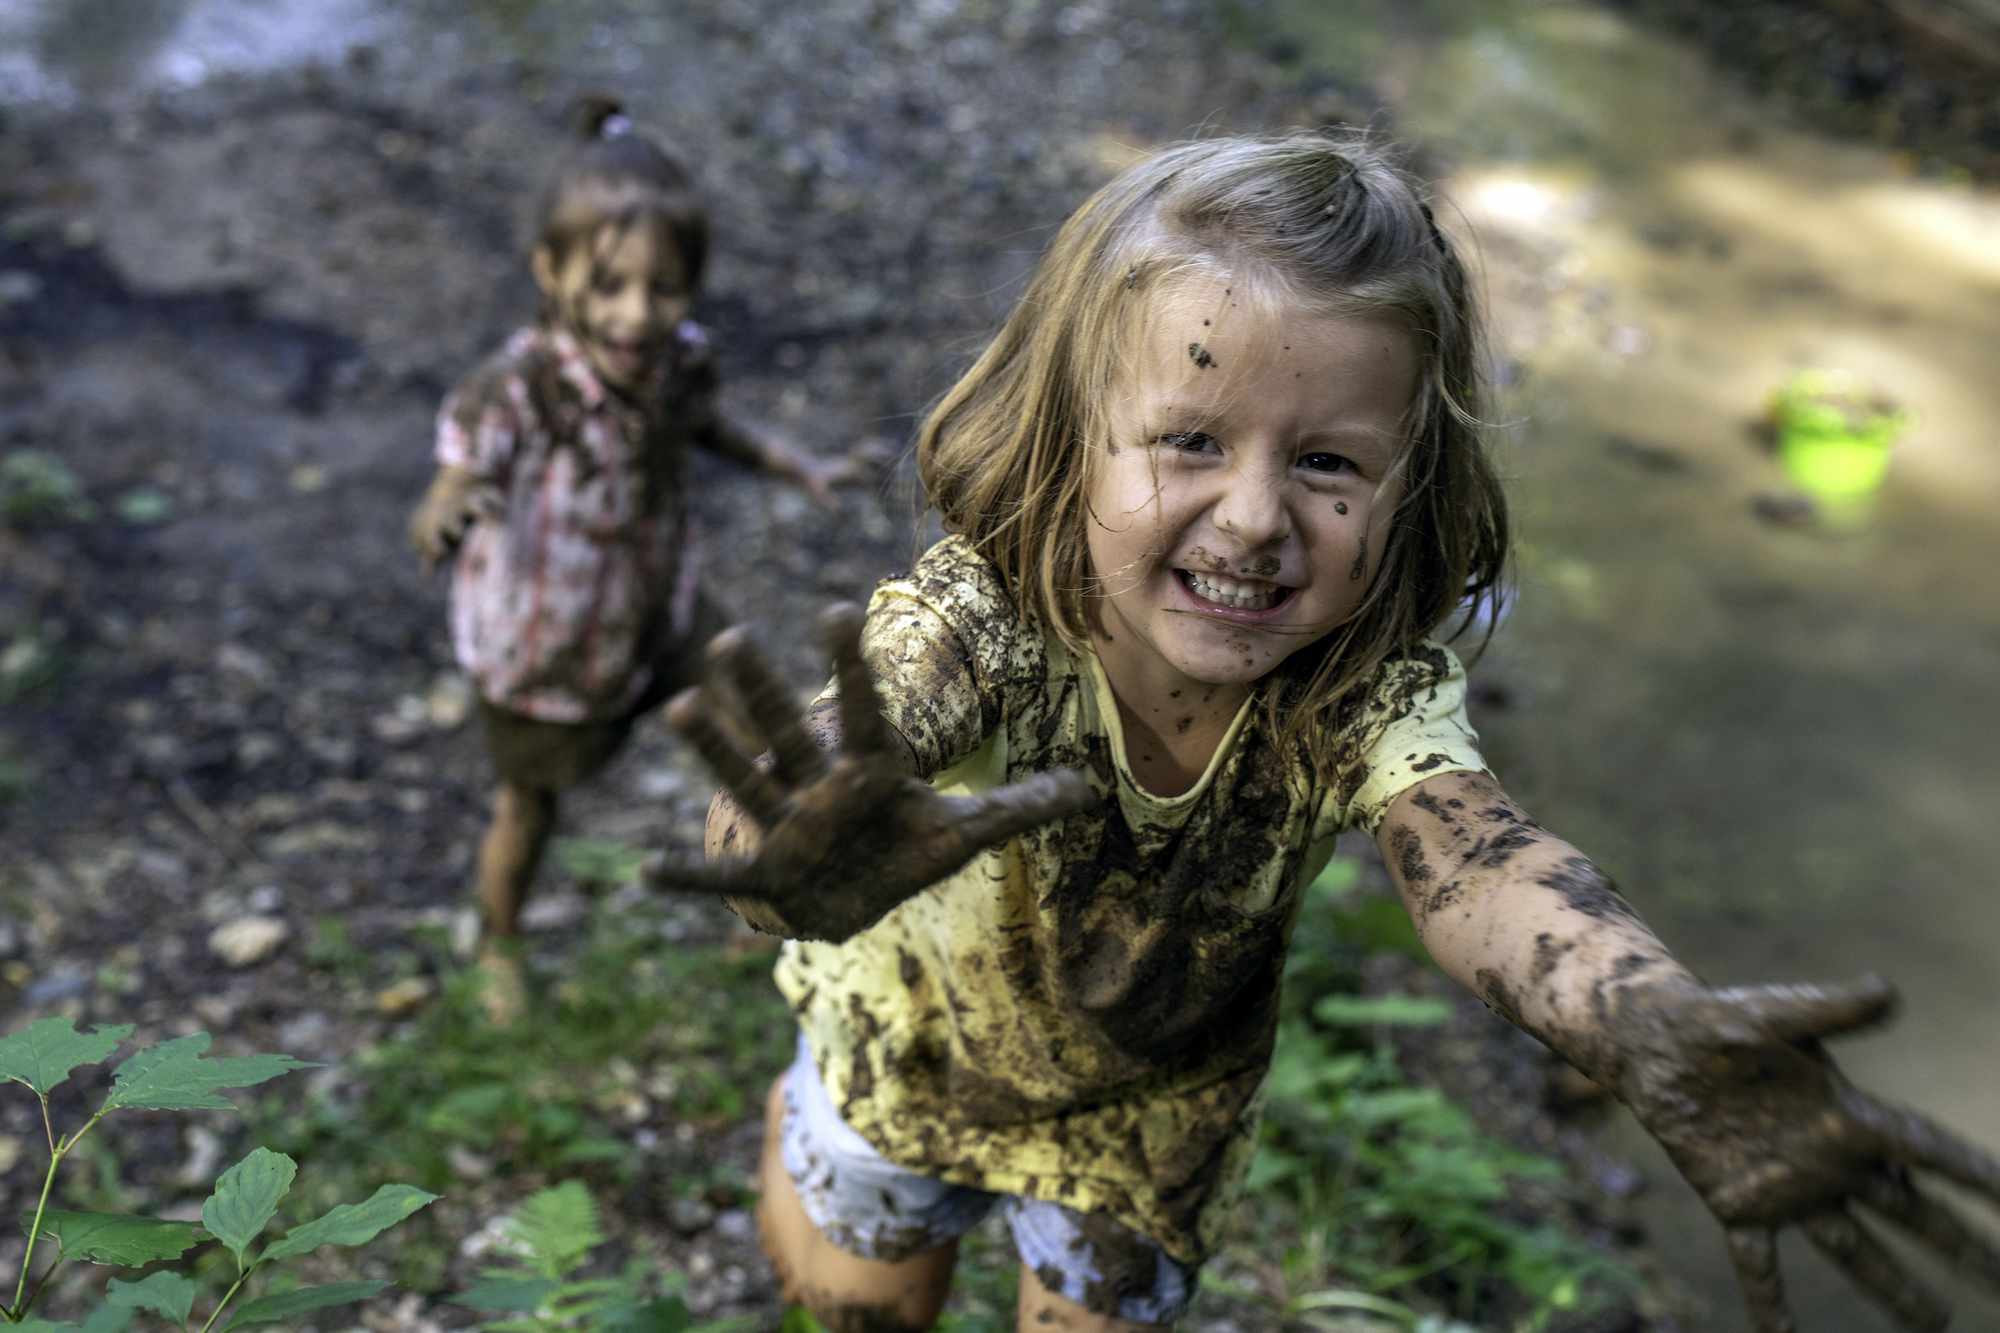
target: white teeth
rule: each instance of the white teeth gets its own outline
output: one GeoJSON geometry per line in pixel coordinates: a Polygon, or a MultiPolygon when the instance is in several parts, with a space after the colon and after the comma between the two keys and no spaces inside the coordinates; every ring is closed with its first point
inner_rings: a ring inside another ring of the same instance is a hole
{"type": "Polygon", "coordinates": [[[1186,571],[1186,575],[1195,592],[1205,600],[1236,609],[1263,610],[1272,607],[1279,601],[1283,591],[1278,585],[1262,582],[1241,581],[1218,575],[1186,571]]]}

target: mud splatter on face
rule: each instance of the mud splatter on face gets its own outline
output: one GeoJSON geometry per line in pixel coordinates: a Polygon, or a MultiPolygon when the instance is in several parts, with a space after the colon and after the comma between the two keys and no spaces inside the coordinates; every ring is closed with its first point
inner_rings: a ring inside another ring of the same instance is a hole
{"type": "Polygon", "coordinates": [[[1213,367],[1218,364],[1202,342],[1190,342],[1187,346],[1187,351],[1190,358],[1199,369],[1205,370],[1213,367]]]}
{"type": "Polygon", "coordinates": [[[1337,501],[1335,504],[1335,510],[1337,514],[1344,516],[1349,513],[1349,508],[1345,501],[1337,501]]]}
{"type": "Polygon", "coordinates": [[[1366,549],[1365,545],[1357,550],[1354,561],[1349,571],[1349,581],[1362,581],[1366,574],[1366,549]]]}

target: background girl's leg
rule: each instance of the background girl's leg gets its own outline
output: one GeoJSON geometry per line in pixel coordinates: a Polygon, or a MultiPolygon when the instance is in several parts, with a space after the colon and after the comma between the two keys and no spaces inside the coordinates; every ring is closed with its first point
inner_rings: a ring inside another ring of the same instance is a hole
{"type": "Polygon", "coordinates": [[[761,1239],[777,1273],[785,1300],[806,1306],[831,1333],[885,1333],[893,1328],[918,1333],[932,1328],[948,1294],[958,1247],[956,1240],[898,1261],[869,1260],[835,1246],[811,1222],[783,1160],[781,1141],[785,1076],[773,1082],[767,1098],[764,1147],[760,1165],[758,1220],[761,1239]]]}
{"type": "Polygon", "coordinates": [[[490,1019],[504,1024],[518,1018],[525,1005],[525,989],[516,940],[521,910],[556,818],[558,797],[550,790],[531,788],[503,780],[496,791],[490,824],[480,846],[475,889],[480,908],[482,933],[479,964],[487,982],[482,998],[490,1019]]]}
{"type": "Polygon", "coordinates": [[[1052,1291],[1042,1283],[1032,1268],[1025,1263],[1021,1265],[1018,1292],[1017,1333],[1118,1333],[1165,1328],[1172,1325],[1136,1323],[1092,1312],[1052,1291]]]}

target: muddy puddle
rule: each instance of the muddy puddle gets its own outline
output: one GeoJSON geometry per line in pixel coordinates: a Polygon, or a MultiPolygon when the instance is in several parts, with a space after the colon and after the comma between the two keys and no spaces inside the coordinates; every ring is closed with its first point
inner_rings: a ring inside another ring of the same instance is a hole
{"type": "MultiPolygon", "coordinates": [[[[1427,142],[1455,168],[1446,186],[1482,251],[1500,346],[1513,361],[1507,449],[1522,536],[1521,597],[1487,665],[1507,704],[1477,718],[1504,781],[1540,817],[1601,859],[1677,951],[1715,982],[1839,978],[1873,968],[1902,986],[1906,1016],[1892,1034],[1842,1044],[1840,1058],[1865,1086],[1912,1101],[1989,1144],[2000,1144],[2000,1031],[1990,979],[2000,926],[1990,847],[2000,779],[1992,742],[2000,605],[1986,572],[2000,547],[2000,390],[1990,366],[2000,335],[2000,193],[1916,176],[1899,157],[1786,129],[1691,52],[1592,5],[1305,4],[1284,19],[1308,55],[1392,91],[1403,131],[1427,142]],[[1915,417],[1871,513],[1838,531],[1759,518],[1787,480],[1749,428],[1774,388],[1805,368],[1842,369],[1895,398],[1915,417]]],[[[1640,1131],[1621,1116],[1605,1138],[1649,1165],[1654,1240],[1738,1329],[1717,1231],[1640,1131]]],[[[1801,1244],[1788,1256],[1803,1328],[1857,1333],[1889,1328],[1801,1244]]],[[[1957,1327],[2000,1327],[2000,1306],[1966,1297],[1957,1327]]]]}
{"type": "MultiPolygon", "coordinates": [[[[1599,858],[1676,950],[1712,981],[1831,979],[1875,969],[1903,987],[1906,1017],[1892,1034],[1842,1044],[1840,1057],[1865,1086],[1914,1102],[1986,1143],[2000,1145],[2000,1025],[1990,981],[2000,928],[1990,846],[2000,790],[1994,735],[2000,604],[1988,576],[2000,529],[2000,193],[1922,175],[1898,155],[1789,129],[1692,51],[1594,4],[1383,0],[1278,0],[1243,21],[1286,40],[1296,66],[1375,93],[1394,108],[1394,128],[1450,167],[1443,221],[1475,240],[1507,371],[1505,450],[1522,530],[1521,595],[1484,667],[1488,702],[1476,719],[1505,783],[1537,816],[1599,858]],[[1914,419],[1865,518],[1842,526],[1771,520],[1788,482],[1751,427],[1773,389],[1804,368],[1844,369],[1899,401],[1914,419]]],[[[552,23],[553,5],[483,3],[477,24],[429,3],[185,0],[112,8],[22,0],[0,9],[0,101],[88,105],[105,96],[279,69],[362,46],[383,71],[438,72],[510,52],[559,63],[569,42],[596,66],[628,71],[672,23],[640,5],[589,4],[599,23],[552,23]]],[[[1615,1119],[1603,1137],[1649,1169],[1651,1235],[1684,1280],[1715,1299],[1721,1333],[1742,1327],[1714,1226],[1629,1121],[1615,1119]]],[[[1860,1333],[1886,1329],[1801,1245],[1789,1254],[1804,1329],[1860,1333]]],[[[301,324],[284,347],[308,396],[345,346],[301,324]]],[[[2000,1305],[1965,1295],[1958,1328],[2000,1327],[2000,1305]]],[[[51,276],[88,295],[110,280],[81,265],[51,276]]],[[[1112,126],[1108,159],[1135,145],[1112,126]]],[[[1186,127],[1217,115],[1191,102],[1186,127]]]]}

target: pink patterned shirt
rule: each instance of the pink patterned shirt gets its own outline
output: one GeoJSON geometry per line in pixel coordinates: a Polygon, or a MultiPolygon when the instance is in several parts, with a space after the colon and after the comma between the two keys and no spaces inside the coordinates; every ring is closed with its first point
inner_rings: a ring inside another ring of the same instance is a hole
{"type": "Polygon", "coordinates": [[[447,396],[437,418],[436,461],[498,485],[506,498],[503,518],[474,524],[459,550],[452,583],[451,624],[455,654],[486,701],[547,722],[583,722],[616,718],[630,709],[652,681],[656,664],[687,629],[694,598],[695,566],[685,501],[687,449],[716,426],[716,377],[706,335],[698,324],[680,324],[657,394],[643,407],[607,389],[569,333],[537,327],[523,328],[447,396]]]}

